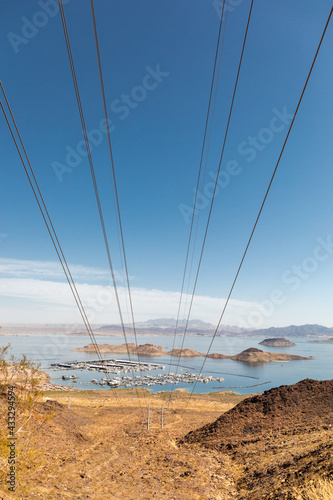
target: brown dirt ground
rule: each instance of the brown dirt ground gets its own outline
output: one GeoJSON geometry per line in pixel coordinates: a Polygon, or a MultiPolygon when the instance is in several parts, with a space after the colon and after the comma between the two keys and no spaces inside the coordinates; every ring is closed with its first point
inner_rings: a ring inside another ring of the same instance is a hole
{"type": "MultiPolygon", "coordinates": [[[[214,450],[208,450],[198,445],[190,446],[179,446],[176,441],[194,428],[212,422],[223,412],[230,409],[245,397],[226,393],[198,395],[193,397],[187,409],[182,411],[189,394],[175,393],[172,405],[167,405],[168,393],[152,394],[143,389],[139,390],[141,409],[139,405],[135,390],[100,391],[50,392],[44,394],[43,400],[35,408],[33,418],[18,435],[18,443],[28,441],[33,458],[26,468],[17,463],[17,495],[11,495],[4,486],[0,485],[0,491],[5,499],[17,498],[24,499],[113,499],[224,500],[238,498],[230,468],[230,458],[214,450]],[[147,430],[147,407],[149,403],[151,415],[150,431],[147,430]],[[164,404],[164,429],[160,426],[162,404],[164,404]],[[68,397],[71,405],[68,410],[68,397]]],[[[1,399],[1,426],[5,418],[6,401],[1,399]]]]}
{"type": "MultiPolygon", "coordinates": [[[[181,392],[174,393],[172,403],[168,404],[169,393],[153,394],[144,389],[130,390],[125,389],[63,392],[46,392],[35,406],[31,416],[17,434],[18,455],[17,468],[17,490],[15,495],[9,494],[4,483],[0,484],[0,498],[29,500],[38,499],[130,499],[147,500],[154,499],[179,500],[290,500],[298,497],[295,490],[304,489],[319,477],[330,478],[333,474],[333,381],[306,380],[292,386],[282,386],[249,398],[226,392],[194,395],[188,404],[188,395],[181,392]],[[150,404],[150,430],[147,429],[147,408],[150,404]],[[164,404],[164,426],[161,430],[161,408],[164,404]]],[[[6,428],[7,399],[0,397],[0,431],[6,428]]],[[[6,467],[6,446],[0,448],[0,471],[6,467]]],[[[28,415],[21,415],[18,407],[19,428],[28,415]]]]}

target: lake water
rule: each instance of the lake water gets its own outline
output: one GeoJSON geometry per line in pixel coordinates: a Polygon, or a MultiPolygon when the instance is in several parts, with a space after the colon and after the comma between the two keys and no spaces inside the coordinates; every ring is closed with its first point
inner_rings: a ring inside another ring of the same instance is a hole
{"type": "MultiPolygon", "coordinates": [[[[333,343],[311,343],[306,338],[298,339],[288,338],[297,345],[290,347],[271,347],[258,345],[264,338],[247,338],[217,337],[214,341],[211,353],[215,352],[230,355],[236,354],[250,347],[254,347],[270,352],[281,352],[303,356],[314,356],[312,360],[296,360],[288,362],[276,362],[251,364],[227,359],[223,360],[207,359],[204,366],[203,374],[224,378],[224,382],[197,383],[194,392],[199,393],[210,392],[218,390],[233,390],[240,394],[259,392],[285,384],[292,384],[306,378],[325,380],[333,378],[332,369],[333,343]],[[254,387],[249,387],[256,384],[264,384],[254,387]]],[[[105,374],[84,370],[56,371],[50,368],[51,363],[67,361],[83,361],[97,359],[96,354],[81,352],[73,352],[73,349],[89,344],[91,339],[87,336],[51,335],[47,336],[34,334],[24,335],[17,335],[0,336],[0,347],[11,343],[11,353],[17,356],[26,354],[27,358],[41,364],[41,369],[49,374],[51,383],[70,386],[80,389],[100,389],[89,381],[93,378],[100,380],[105,374]],[[62,380],[62,375],[74,373],[78,376],[78,384],[62,380]]],[[[139,356],[142,362],[151,362],[166,366],[165,371],[159,370],[146,372],[150,375],[156,375],[160,373],[176,372],[177,358],[168,356],[146,357],[139,356]]],[[[138,344],[151,343],[171,350],[173,343],[173,336],[138,336],[138,344]]],[[[184,348],[189,348],[202,352],[206,352],[211,341],[209,337],[188,336],[185,340],[184,348]]],[[[198,373],[204,361],[203,357],[181,358],[178,373],[189,371],[198,373]]],[[[123,337],[106,336],[96,336],[98,344],[123,344],[123,337]]],[[[127,355],[110,353],[102,355],[104,359],[127,359],[127,355]]],[[[169,384],[163,387],[158,385],[148,388],[153,392],[164,390],[171,390],[173,385],[169,384]]],[[[190,393],[193,388],[192,384],[180,383],[173,388],[186,388],[190,393]]],[[[175,348],[180,348],[181,336],[176,338],[175,348]]],[[[137,360],[136,355],[131,355],[131,360],[137,360]]],[[[133,338],[128,337],[128,342],[134,342],[133,338]]],[[[139,371],[134,373],[139,376],[139,371]]]]}

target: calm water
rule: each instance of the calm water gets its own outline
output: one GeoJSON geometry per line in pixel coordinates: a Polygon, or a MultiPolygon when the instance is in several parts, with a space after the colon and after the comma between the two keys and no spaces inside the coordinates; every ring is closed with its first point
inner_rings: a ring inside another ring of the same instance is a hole
{"type": "MultiPolygon", "coordinates": [[[[216,352],[231,355],[236,354],[250,347],[254,347],[271,352],[282,352],[304,356],[314,356],[314,360],[306,360],[252,364],[230,360],[217,360],[207,359],[202,374],[225,378],[223,383],[213,382],[206,384],[198,383],[195,388],[195,392],[209,392],[220,389],[234,390],[241,394],[260,392],[280,385],[295,383],[305,378],[324,380],[333,378],[332,371],[333,344],[307,342],[311,339],[288,339],[294,342],[297,346],[276,348],[258,345],[264,338],[216,338],[210,353],[216,352]],[[256,387],[248,387],[255,384],[263,384],[256,387]]],[[[79,389],[96,389],[100,387],[90,384],[92,378],[101,379],[105,374],[88,371],[55,371],[50,368],[51,363],[66,361],[79,361],[97,359],[95,354],[80,352],[73,352],[73,349],[89,344],[91,339],[86,336],[78,336],[52,335],[48,336],[32,335],[23,335],[0,336],[0,346],[11,344],[11,353],[18,356],[26,353],[28,359],[41,363],[41,368],[50,375],[50,381],[57,384],[74,386],[79,389]],[[67,381],[62,381],[61,375],[76,373],[78,380],[77,384],[67,381]]],[[[166,355],[156,357],[141,357],[141,361],[158,363],[166,367],[165,371],[160,370],[146,372],[153,376],[161,373],[176,372],[177,359],[166,355]]],[[[179,374],[186,371],[199,372],[204,360],[203,356],[193,358],[180,358],[179,374]]],[[[202,352],[207,352],[211,339],[207,337],[194,337],[188,336],[185,341],[184,348],[190,348],[202,352]]],[[[138,336],[138,344],[150,343],[172,349],[173,338],[166,336],[138,336]]],[[[97,343],[122,344],[124,338],[108,336],[97,336],[97,343]]],[[[127,359],[127,355],[111,354],[103,354],[103,358],[127,359]]],[[[171,385],[161,386],[157,385],[149,388],[153,392],[171,389],[171,385]]],[[[185,387],[191,392],[193,388],[193,384],[179,383],[175,388],[185,387]]],[[[180,347],[180,337],[177,337],[175,347],[180,347]]],[[[136,360],[136,356],[132,355],[132,360],[136,360]]],[[[132,342],[130,336],[127,341],[132,342]]]]}

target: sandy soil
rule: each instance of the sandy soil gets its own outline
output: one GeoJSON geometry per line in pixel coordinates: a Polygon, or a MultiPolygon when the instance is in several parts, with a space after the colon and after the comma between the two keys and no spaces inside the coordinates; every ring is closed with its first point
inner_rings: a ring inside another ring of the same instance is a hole
{"type": "Polygon", "coordinates": [[[182,393],[174,394],[173,401],[168,405],[168,393],[151,394],[144,389],[136,390],[98,391],[50,392],[44,394],[43,399],[35,408],[34,419],[18,437],[22,443],[30,436],[31,459],[29,465],[18,471],[17,496],[10,496],[1,485],[0,490],[5,498],[36,499],[134,499],[144,500],[148,499],[221,500],[237,498],[229,465],[229,458],[214,450],[207,450],[199,446],[178,445],[177,441],[189,431],[203,425],[214,421],[223,412],[231,408],[245,397],[229,394],[195,395],[185,410],[185,405],[189,395],[182,393]],[[150,430],[147,429],[147,406],[150,405],[150,430]],[[163,403],[164,425],[161,429],[161,409],[163,403]]]}

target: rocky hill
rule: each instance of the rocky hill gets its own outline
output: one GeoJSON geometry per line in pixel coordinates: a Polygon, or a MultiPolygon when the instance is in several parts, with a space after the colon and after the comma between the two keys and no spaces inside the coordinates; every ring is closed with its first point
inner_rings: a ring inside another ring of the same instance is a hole
{"type": "Polygon", "coordinates": [[[190,349],[186,348],[182,350],[180,349],[174,349],[166,353],[172,356],[192,357],[201,356],[203,355],[197,351],[190,349]]]}
{"type": "Polygon", "coordinates": [[[296,355],[292,355],[284,353],[277,353],[265,352],[259,349],[255,348],[249,348],[239,353],[231,356],[227,355],[214,353],[207,356],[208,358],[217,359],[232,359],[236,361],[241,361],[253,363],[258,362],[283,361],[298,360],[314,359],[310,357],[304,357],[296,355]]]}
{"type": "Polygon", "coordinates": [[[289,495],[291,485],[303,485],[315,475],[329,477],[333,475],[333,380],[321,381],[306,379],[292,385],[278,387],[244,400],[235,407],[219,417],[216,421],[186,435],[180,443],[197,444],[227,453],[232,457],[235,467],[242,471],[238,479],[239,499],[262,500],[262,488],[271,493],[264,497],[270,499],[288,499],[293,497],[289,495]]]}
{"type": "Polygon", "coordinates": [[[250,363],[257,362],[282,361],[313,359],[310,357],[304,357],[296,355],[292,355],[285,353],[277,353],[265,352],[259,349],[255,348],[249,348],[236,355],[230,357],[233,359],[239,361],[252,362],[250,363]]]}

